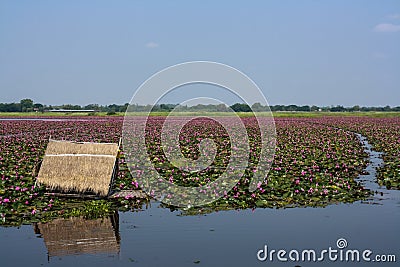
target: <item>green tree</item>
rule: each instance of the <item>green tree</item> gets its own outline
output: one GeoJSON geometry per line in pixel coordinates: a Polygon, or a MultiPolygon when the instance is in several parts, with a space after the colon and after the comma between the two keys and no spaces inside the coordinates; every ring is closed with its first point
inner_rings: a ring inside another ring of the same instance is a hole
{"type": "Polygon", "coordinates": [[[256,112],[260,112],[268,110],[265,108],[267,107],[262,106],[258,101],[256,104],[255,102],[252,106],[252,110],[256,112]]]}
{"type": "Polygon", "coordinates": [[[236,112],[250,112],[252,111],[250,107],[246,104],[235,103],[234,105],[230,106],[232,110],[233,109],[236,112]]]}
{"type": "Polygon", "coordinates": [[[33,106],[33,110],[36,111],[43,111],[44,109],[44,108],[43,104],[37,103],[36,102],[33,106]]]}
{"type": "Polygon", "coordinates": [[[20,102],[22,112],[32,111],[33,107],[33,100],[29,99],[22,99],[20,102]]]}
{"type": "Polygon", "coordinates": [[[286,108],[287,111],[297,111],[298,110],[298,106],[296,105],[291,104],[293,105],[288,105],[286,108]]]}

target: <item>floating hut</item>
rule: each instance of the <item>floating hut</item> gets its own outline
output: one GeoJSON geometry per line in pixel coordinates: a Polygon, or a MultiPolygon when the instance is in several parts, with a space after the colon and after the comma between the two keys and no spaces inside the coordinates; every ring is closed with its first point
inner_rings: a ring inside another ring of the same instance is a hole
{"type": "Polygon", "coordinates": [[[118,171],[118,162],[117,157],[119,149],[119,145],[115,143],[94,143],[65,141],[49,140],[43,160],[38,171],[37,183],[45,185],[50,192],[59,195],[73,197],[106,197],[110,195],[113,184],[118,171]]]}

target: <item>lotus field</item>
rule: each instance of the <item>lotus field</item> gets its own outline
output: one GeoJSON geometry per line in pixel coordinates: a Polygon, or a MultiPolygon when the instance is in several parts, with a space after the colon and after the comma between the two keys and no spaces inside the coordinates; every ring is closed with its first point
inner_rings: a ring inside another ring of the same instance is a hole
{"type": "MultiPolygon", "coordinates": [[[[338,117],[304,118],[275,118],[277,136],[275,157],[266,181],[258,184],[256,192],[249,192],[248,185],[258,160],[259,144],[258,128],[253,117],[242,118],[248,133],[250,145],[249,163],[244,175],[237,185],[215,202],[204,207],[186,210],[187,215],[218,210],[273,207],[322,206],[337,203],[349,203],[368,198],[372,193],[355,180],[362,173],[368,163],[368,156],[354,132],[364,135],[377,151],[382,151],[385,164],[378,171],[378,182],[388,188],[400,189],[400,118],[338,117]]],[[[0,120],[0,225],[17,225],[34,222],[50,220],[55,217],[83,216],[88,218],[105,216],[117,210],[139,210],[147,200],[137,200],[128,196],[111,200],[91,200],[67,199],[45,194],[45,187],[36,185],[32,172],[43,156],[49,139],[67,140],[91,142],[119,142],[123,121],[123,117],[60,117],[59,119],[49,118],[45,120],[0,120]]],[[[159,172],[167,181],[186,186],[202,185],[214,180],[226,169],[231,153],[229,138],[223,127],[207,119],[198,119],[192,121],[182,129],[180,136],[180,149],[187,158],[197,159],[200,153],[198,143],[205,137],[214,139],[217,149],[217,154],[212,165],[204,170],[195,173],[182,171],[168,163],[161,147],[160,131],[163,121],[163,117],[151,117],[148,121],[146,143],[149,156],[159,172]]],[[[125,165],[124,153],[122,150],[119,158],[120,168],[115,185],[118,190],[140,190],[138,182],[125,165]]]]}

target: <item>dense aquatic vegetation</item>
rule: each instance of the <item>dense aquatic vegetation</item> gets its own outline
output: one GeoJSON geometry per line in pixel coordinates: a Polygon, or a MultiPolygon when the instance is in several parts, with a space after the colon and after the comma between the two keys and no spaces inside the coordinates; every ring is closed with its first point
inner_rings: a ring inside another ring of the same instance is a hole
{"type": "Polygon", "coordinates": [[[366,137],[375,150],[383,153],[382,158],[383,156],[384,163],[378,170],[377,180],[379,184],[385,186],[389,189],[400,189],[400,117],[384,118],[350,117],[348,118],[335,118],[331,117],[323,119],[325,124],[343,128],[344,129],[362,134],[366,137]]]}
{"type": "MultiPolygon", "coordinates": [[[[258,128],[251,117],[242,119],[249,135],[250,149],[249,165],[242,179],[231,191],[227,192],[217,201],[205,207],[186,210],[186,214],[228,209],[267,207],[324,206],[332,203],[353,202],[368,197],[370,192],[354,180],[363,170],[367,163],[367,157],[358,139],[349,131],[359,132],[367,137],[376,150],[384,152],[385,166],[379,169],[378,178],[380,183],[393,188],[399,188],[400,165],[399,156],[400,139],[399,135],[400,123],[399,118],[343,118],[276,118],[277,145],[275,156],[271,169],[265,182],[258,184],[256,192],[249,192],[248,187],[254,167],[257,163],[259,150],[258,128]]],[[[36,165],[42,158],[49,138],[91,142],[120,142],[123,117],[77,117],[71,118],[63,117],[59,120],[55,118],[49,120],[11,120],[0,121],[0,225],[14,225],[49,220],[55,217],[81,216],[92,218],[114,213],[115,209],[126,210],[138,210],[147,200],[135,200],[129,196],[113,200],[83,200],[61,198],[45,194],[45,188],[35,185],[35,177],[32,172],[36,165]]],[[[148,153],[153,162],[165,179],[171,182],[186,186],[194,186],[207,183],[217,178],[226,168],[230,155],[230,146],[229,137],[222,127],[203,119],[195,120],[183,128],[180,137],[181,152],[187,157],[196,159],[200,153],[198,144],[203,138],[211,136],[217,145],[217,156],[210,167],[198,173],[189,173],[181,172],[167,161],[160,147],[160,129],[163,119],[158,117],[153,117],[148,121],[147,136],[148,153]]],[[[139,185],[126,166],[123,151],[120,152],[120,168],[115,185],[117,190],[140,190],[139,185]]]]}
{"type": "MultiPolygon", "coordinates": [[[[0,156],[0,224],[15,225],[48,220],[55,217],[81,216],[90,217],[102,216],[114,212],[116,208],[127,210],[140,208],[143,201],[132,199],[129,196],[111,201],[99,200],[85,201],[55,197],[51,195],[45,195],[45,187],[36,185],[33,171],[43,156],[49,138],[55,139],[94,142],[119,142],[122,119],[106,119],[98,118],[86,120],[77,118],[69,120],[31,121],[27,120],[17,121],[1,121],[0,156]]],[[[136,183],[132,179],[128,170],[122,166],[119,172],[116,187],[126,189],[137,189],[136,183]]],[[[123,156],[118,160],[123,163],[123,156]]]]}

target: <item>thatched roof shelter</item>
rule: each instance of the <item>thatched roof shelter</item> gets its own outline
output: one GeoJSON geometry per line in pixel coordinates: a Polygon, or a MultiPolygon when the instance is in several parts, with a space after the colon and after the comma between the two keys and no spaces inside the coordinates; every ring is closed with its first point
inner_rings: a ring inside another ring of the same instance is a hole
{"type": "Polygon", "coordinates": [[[37,182],[45,185],[51,190],[67,193],[75,192],[76,193],[90,193],[104,197],[109,195],[112,183],[117,171],[117,156],[120,145],[113,143],[79,143],[75,142],[50,140],[47,147],[38,175],[37,182]]]}
{"type": "Polygon", "coordinates": [[[120,250],[120,239],[118,227],[118,212],[115,215],[108,217],[91,220],[87,220],[81,217],[74,217],[66,219],[59,218],[47,223],[38,223],[34,225],[34,232],[41,235],[47,248],[49,257],[82,254],[95,254],[100,253],[119,254],[120,250]]]}

